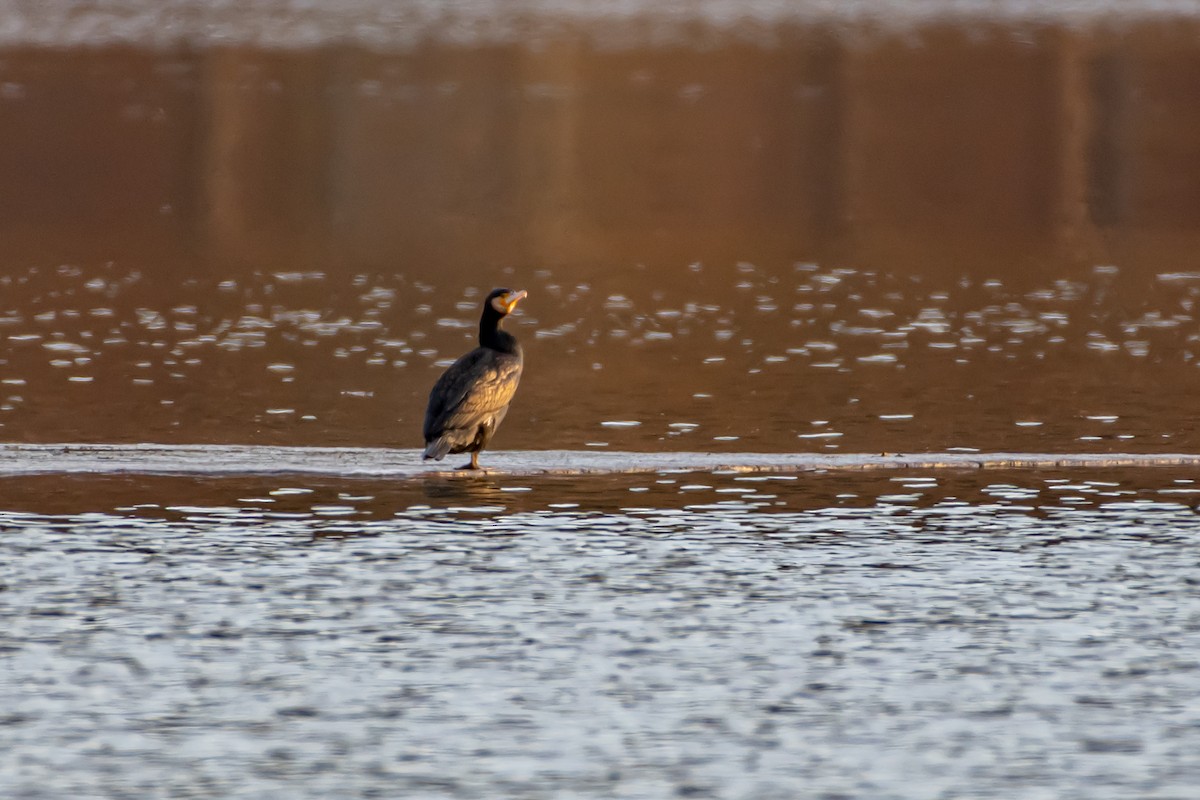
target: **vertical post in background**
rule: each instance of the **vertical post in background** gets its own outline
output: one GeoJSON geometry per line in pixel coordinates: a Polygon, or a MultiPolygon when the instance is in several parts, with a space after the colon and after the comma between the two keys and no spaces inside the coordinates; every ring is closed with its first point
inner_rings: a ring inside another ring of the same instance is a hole
{"type": "Polygon", "coordinates": [[[328,56],[325,52],[250,53],[232,49],[214,49],[205,54],[203,74],[207,129],[205,137],[203,214],[207,222],[207,246],[209,263],[230,262],[269,269],[293,269],[313,266],[324,262],[328,235],[329,197],[327,163],[332,123],[327,96],[328,56]]]}
{"type": "Polygon", "coordinates": [[[1098,229],[1105,230],[1119,226],[1123,222],[1127,206],[1127,181],[1124,144],[1127,112],[1127,80],[1125,59],[1116,51],[1105,51],[1096,54],[1089,60],[1088,89],[1092,110],[1092,132],[1088,156],[1089,180],[1087,203],[1090,220],[1098,229]]]}
{"type": "Polygon", "coordinates": [[[846,44],[835,30],[821,29],[813,35],[807,66],[810,84],[817,94],[811,140],[810,163],[812,210],[810,218],[815,242],[822,246],[835,242],[845,234],[853,217],[849,194],[850,162],[850,137],[847,129],[848,95],[846,90],[848,53],[846,44]]]}
{"type": "Polygon", "coordinates": [[[1055,240],[1068,256],[1082,257],[1092,250],[1095,239],[1089,212],[1092,170],[1091,145],[1094,140],[1093,94],[1090,90],[1088,44],[1072,28],[1064,27],[1053,30],[1051,42],[1051,108],[1056,109],[1053,131],[1057,156],[1051,166],[1056,172],[1055,188],[1048,211],[1050,224],[1055,240]]]}
{"type": "Polygon", "coordinates": [[[573,35],[548,42],[536,50],[527,47],[522,49],[519,85],[517,147],[518,205],[524,211],[525,227],[520,245],[527,258],[536,263],[567,258],[580,253],[582,233],[578,216],[579,186],[578,160],[580,107],[583,90],[581,75],[582,43],[578,36],[573,35]]]}

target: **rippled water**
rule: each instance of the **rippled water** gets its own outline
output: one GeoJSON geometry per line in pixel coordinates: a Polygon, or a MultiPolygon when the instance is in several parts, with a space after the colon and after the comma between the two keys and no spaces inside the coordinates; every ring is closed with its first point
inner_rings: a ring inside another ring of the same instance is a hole
{"type": "Polygon", "coordinates": [[[668,797],[1030,797],[1065,798],[1190,797],[1200,785],[1200,715],[1195,702],[1200,630],[1195,478],[1170,471],[1061,473],[922,473],[899,476],[665,474],[620,478],[437,480],[398,483],[299,478],[51,477],[8,479],[9,510],[0,515],[0,782],[6,797],[668,797]]]}
{"type": "MultiPolygon", "coordinates": [[[[531,297],[509,325],[525,343],[529,367],[496,447],[883,452],[946,450],[1182,452],[1200,450],[1193,399],[1200,391],[1194,324],[1200,274],[1162,271],[1153,276],[1104,266],[1056,279],[913,276],[803,264],[767,268],[745,263],[723,268],[698,265],[654,273],[504,269],[489,280],[528,287],[531,297]]],[[[66,267],[1,278],[0,333],[5,340],[0,431],[8,440],[219,442],[417,446],[426,393],[442,368],[473,345],[482,293],[478,278],[427,279],[410,274],[266,274],[186,280],[175,288],[120,269],[66,267]]]]}

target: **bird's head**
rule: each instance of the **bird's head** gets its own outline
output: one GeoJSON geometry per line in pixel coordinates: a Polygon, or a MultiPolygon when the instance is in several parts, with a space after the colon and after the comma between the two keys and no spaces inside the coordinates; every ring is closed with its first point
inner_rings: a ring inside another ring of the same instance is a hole
{"type": "Polygon", "coordinates": [[[502,316],[509,314],[513,311],[520,300],[524,299],[527,295],[526,290],[512,290],[503,288],[499,288],[494,290],[488,295],[487,302],[493,310],[502,316]]]}

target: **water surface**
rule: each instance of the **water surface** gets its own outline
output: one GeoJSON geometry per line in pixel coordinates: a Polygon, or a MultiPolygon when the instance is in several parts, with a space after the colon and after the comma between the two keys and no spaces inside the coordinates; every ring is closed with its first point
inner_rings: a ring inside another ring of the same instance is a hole
{"type": "MultiPolygon", "coordinates": [[[[528,363],[523,383],[495,446],[523,448],[841,452],[920,452],[963,448],[1020,452],[1183,452],[1200,450],[1193,401],[1200,389],[1194,337],[1200,273],[1130,273],[1110,266],[1055,280],[896,275],[800,263],[772,269],[746,264],[585,275],[552,269],[502,270],[488,282],[522,285],[532,294],[508,325],[524,343],[528,363]]],[[[412,274],[277,273],[190,279],[171,286],[134,270],[64,267],[1,279],[0,334],[5,337],[0,432],[12,442],[227,442],[416,447],[427,393],[442,368],[473,346],[483,288],[476,278],[419,278],[412,274]]]]}
{"type": "Polygon", "coordinates": [[[124,451],[3,448],[0,473],[0,795],[6,798],[626,797],[1183,800],[1200,794],[1200,612],[1195,468],[913,469],[903,454],[1199,454],[1200,171],[1195,10],[1184,4],[998,3],[780,4],[463,4],[179,2],[67,8],[51,1],[6,14],[0,38],[0,442],[128,445],[124,451]],[[526,346],[527,373],[482,476],[447,476],[416,461],[425,395],[444,366],[472,346],[481,298],[499,284],[531,292],[510,327],[526,346]],[[239,460],[226,445],[369,448],[375,473],[312,449],[239,460]],[[639,474],[543,475],[542,459],[639,466],[639,474]],[[828,455],[877,460],[885,472],[795,471],[828,455]],[[139,443],[161,443],[183,475],[164,470],[139,443]],[[763,472],[720,470],[751,453],[763,472]]]}
{"type": "Polygon", "coordinates": [[[496,797],[873,797],[1188,797],[1199,785],[1200,722],[1195,705],[1198,635],[1196,486],[1192,474],[1167,471],[991,474],[947,472],[894,476],[669,474],[607,478],[439,480],[406,483],[303,478],[42,477],[5,479],[9,510],[0,515],[0,654],[0,782],[7,797],[496,797]]]}

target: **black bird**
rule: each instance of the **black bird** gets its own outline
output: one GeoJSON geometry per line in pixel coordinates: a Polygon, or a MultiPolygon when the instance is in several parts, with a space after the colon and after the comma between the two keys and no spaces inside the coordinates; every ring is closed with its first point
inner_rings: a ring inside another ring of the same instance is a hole
{"type": "Polygon", "coordinates": [[[478,457],[504,418],[517,387],[523,368],[523,352],[515,337],[500,328],[501,322],[527,294],[525,290],[515,291],[498,287],[484,301],[479,331],[479,346],[453,363],[436,382],[430,394],[423,430],[426,446],[422,458],[440,460],[448,453],[470,452],[472,459],[460,469],[479,469],[478,457]]]}

